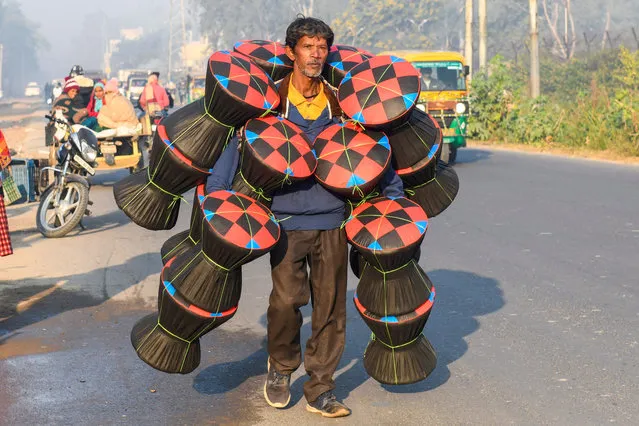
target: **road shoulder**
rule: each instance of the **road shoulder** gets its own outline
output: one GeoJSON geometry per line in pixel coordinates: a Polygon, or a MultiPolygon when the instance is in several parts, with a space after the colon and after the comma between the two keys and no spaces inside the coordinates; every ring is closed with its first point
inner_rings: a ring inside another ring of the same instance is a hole
{"type": "Polygon", "coordinates": [[[543,155],[592,161],[626,165],[639,166],[639,157],[624,157],[619,154],[608,151],[598,151],[582,149],[573,149],[552,145],[541,146],[498,142],[482,141],[468,141],[468,148],[483,149],[543,155]]]}

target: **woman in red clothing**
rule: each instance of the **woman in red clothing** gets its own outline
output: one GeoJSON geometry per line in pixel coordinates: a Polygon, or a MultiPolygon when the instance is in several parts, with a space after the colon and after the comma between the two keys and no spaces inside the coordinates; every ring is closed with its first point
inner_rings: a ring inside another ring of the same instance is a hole
{"type": "Polygon", "coordinates": [[[4,201],[2,189],[2,175],[1,171],[10,164],[11,158],[7,144],[1,129],[0,131],[0,256],[4,256],[11,255],[13,252],[10,237],[9,235],[8,222],[4,201]]]}
{"type": "Polygon", "coordinates": [[[100,130],[98,124],[97,120],[98,114],[103,105],[105,105],[105,86],[103,82],[99,82],[95,84],[88,106],[87,105],[88,117],[83,120],[82,124],[94,130],[100,130]]]}
{"type": "Polygon", "coordinates": [[[170,102],[166,91],[159,83],[159,72],[152,72],[148,78],[148,82],[140,97],[139,102],[140,106],[147,114],[152,115],[156,112],[168,110],[170,102]]]}

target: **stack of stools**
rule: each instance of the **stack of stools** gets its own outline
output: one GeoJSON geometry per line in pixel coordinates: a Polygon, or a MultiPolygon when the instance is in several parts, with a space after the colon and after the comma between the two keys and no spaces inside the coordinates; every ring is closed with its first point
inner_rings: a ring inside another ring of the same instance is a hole
{"type": "Polygon", "coordinates": [[[244,127],[241,134],[241,151],[238,169],[231,185],[233,190],[256,199],[265,205],[270,206],[272,194],[277,190],[281,190],[294,183],[303,181],[314,175],[317,164],[316,157],[307,138],[297,125],[282,117],[273,115],[262,118],[249,120],[244,127]]]}
{"type": "MultiPolygon", "coordinates": [[[[373,339],[369,344],[364,356],[364,365],[370,376],[385,384],[409,384],[425,379],[436,366],[436,354],[430,342],[421,334],[431,311],[435,295],[434,286],[418,264],[420,246],[428,225],[428,216],[417,203],[406,198],[391,199],[382,197],[364,201],[354,208],[346,224],[347,237],[352,245],[351,264],[360,280],[354,300],[356,308],[373,333],[373,339]]],[[[338,97],[342,110],[353,120],[368,130],[382,131],[387,134],[392,151],[392,165],[407,187],[418,187],[434,179],[436,159],[441,149],[442,133],[430,116],[415,108],[421,88],[419,72],[409,63],[394,56],[376,56],[352,68],[344,77],[339,88],[338,97]]]]}
{"type": "Polygon", "coordinates": [[[208,61],[205,97],[175,112],[161,122],[155,134],[149,160],[149,167],[118,182],[113,188],[117,205],[138,225],[152,230],[171,229],[176,223],[181,195],[206,179],[227,143],[233,135],[235,128],[244,125],[247,120],[268,114],[279,105],[279,95],[270,77],[258,66],[243,55],[224,51],[214,53],[208,61]]]}
{"type": "Polygon", "coordinates": [[[412,383],[425,379],[436,366],[436,355],[431,343],[421,334],[430,314],[435,296],[435,288],[425,273],[413,258],[421,243],[428,226],[427,216],[419,205],[405,198],[392,199],[381,197],[364,203],[355,209],[345,227],[348,240],[365,259],[354,300],[357,310],[373,333],[373,337],[364,354],[364,366],[369,375],[381,383],[398,385],[412,383]]]}
{"type": "Polygon", "coordinates": [[[369,52],[352,46],[344,45],[332,45],[329,51],[322,74],[329,84],[337,88],[345,76],[351,69],[375,56],[369,52]]]}
{"type": "Polygon", "coordinates": [[[241,293],[242,279],[241,266],[267,253],[275,246],[280,236],[280,227],[269,210],[257,201],[234,191],[217,191],[207,195],[202,202],[203,223],[201,241],[188,250],[170,259],[163,268],[160,279],[158,303],[158,313],[146,316],[135,325],[131,334],[131,341],[139,357],[153,368],[170,373],[190,373],[200,364],[200,338],[230,319],[236,313],[241,293]]]}

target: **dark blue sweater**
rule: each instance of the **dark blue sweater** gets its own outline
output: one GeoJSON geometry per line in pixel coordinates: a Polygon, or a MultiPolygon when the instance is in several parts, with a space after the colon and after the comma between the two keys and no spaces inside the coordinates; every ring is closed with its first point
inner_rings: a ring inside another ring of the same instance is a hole
{"type": "MultiPolygon", "coordinates": [[[[329,191],[322,186],[312,177],[304,181],[287,186],[273,195],[272,200],[271,210],[285,230],[327,230],[339,228],[345,219],[345,199],[329,191]]],[[[233,137],[215,165],[213,171],[206,184],[207,193],[218,190],[230,190],[239,162],[238,139],[233,137]]],[[[338,122],[338,118],[332,118],[328,106],[322,113],[318,119],[312,121],[304,119],[294,105],[289,105],[287,118],[298,126],[306,135],[310,141],[314,141],[317,135],[331,125],[338,122]]],[[[393,168],[389,167],[379,184],[384,195],[391,197],[403,197],[403,186],[401,180],[393,168]]]]}

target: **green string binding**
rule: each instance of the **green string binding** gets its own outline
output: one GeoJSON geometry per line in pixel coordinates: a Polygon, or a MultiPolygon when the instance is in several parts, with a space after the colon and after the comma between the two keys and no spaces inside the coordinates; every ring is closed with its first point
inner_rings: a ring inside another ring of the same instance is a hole
{"type": "MultiPolygon", "coordinates": [[[[190,204],[180,195],[174,194],[165,190],[154,182],[152,176],[151,176],[149,167],[147,167],[147,175],[149,182],[139,189],[128,202],[122,208],[123,212],[133,201],[135,201],[140,194],[150,185],[154,186],[157,189],[163,193],[168,195],[172,197],[172,200],[168,206],[166,210],[172,210],[176,203],[181,200],[188,204],[190,204]]],[[[164,225],[166,226],[170,218],[170,215],[167,215],[166,220],[164,225]]]]}
{"type": "Polygon", "coordinates": [[[264,194],[264,190],[261,188],[255,188],[246,180],[240,168],[240,170],[237,171],[241,178],[244,182],[249,188],[249,189],[257,195],[258,199],[261,198],[269,202],[273,200],[264,194]]]}
{"type": "Polygon", "coordinates": [[[406,192],[410,191],[413,193],[414,196],[414,191],[411,191],[412,189],[417,189],[425,186],[429,184],[434,181],[437,182],[438,182],[437,178],[435,177],[429,180],[424,183],[417,185],[405,190],[406,192]]]}
{"type": "Polygon", "coordinates": [[[353,219],[353,214],[354,210],[370,200],[381,195],[378,191],[375,191],[365,196],[359,201],[355,205],[351,200],[347,200],[346,202],[350,210],[348,218],[343,221],[339,229],[343,229],[349,221],[353,219]]]}
{"type": "Polygon", "coordinates": [[[422,184],[405,189],[405,193],[406,193],[411,196],[415,196],[416,192],[414,190],[425,186],[429,184],[434,181],[439,187],[442,191],[445,196],[452,202],[453,200],[450,195],[446,190],[441,184],[437,177],[435,177],[422,184]]]}
{"type": "Polygon", "coordinates": [[[380,343],[386,347],[393,350],[402,348],[410,345],[416,342],[422,335],[422,333],[414,339],[406,343],[399,345],[394,346],[386,344],[386,343],[376,337],[374,333],[371,333],[371,339],[380,343]]]}

